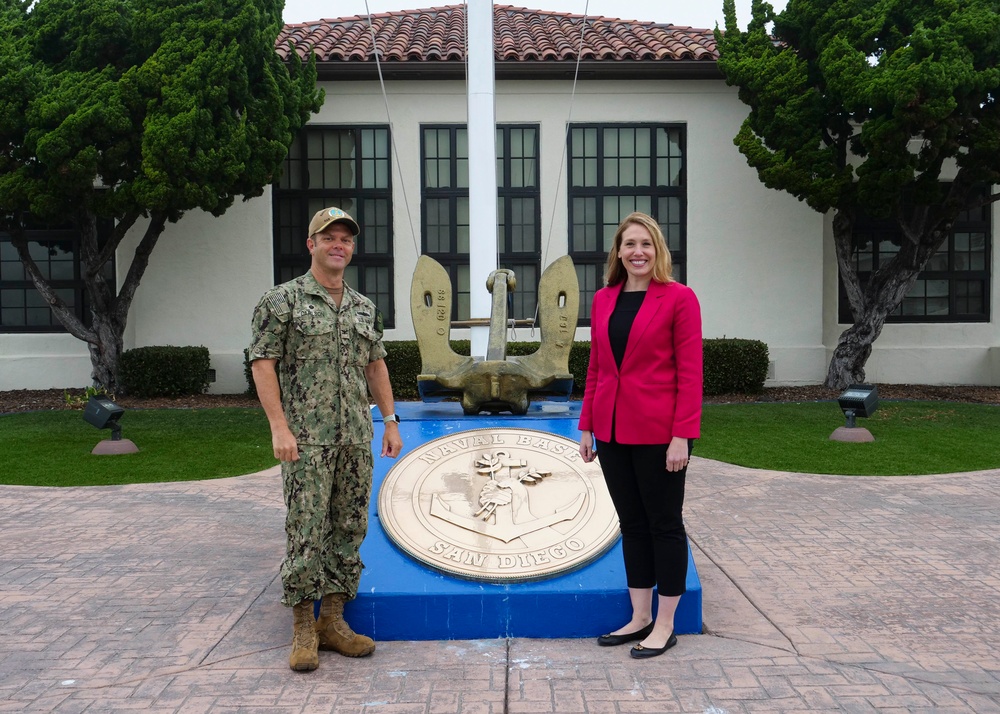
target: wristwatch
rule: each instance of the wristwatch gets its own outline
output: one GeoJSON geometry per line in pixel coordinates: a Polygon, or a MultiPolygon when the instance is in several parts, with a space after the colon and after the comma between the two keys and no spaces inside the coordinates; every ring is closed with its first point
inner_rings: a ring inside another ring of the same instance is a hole
{"type": "Polygon", "coordinates": [[[385,415],[383,418],[383,422],[387,424],[393,422],[398,424],[400,420],[398,416],[394,414],[385,415]]]}

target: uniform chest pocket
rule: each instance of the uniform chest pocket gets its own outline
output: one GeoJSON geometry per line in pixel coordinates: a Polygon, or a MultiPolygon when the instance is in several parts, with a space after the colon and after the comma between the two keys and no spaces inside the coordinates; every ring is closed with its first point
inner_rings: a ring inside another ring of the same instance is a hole
{"type": "Polygon", "coordinates": [[[377,331],[370,325],[358,322],[349,327],[345,328],[341,336],[343,341],[348,347],[348,359],[351,364],[366,366],[369,362],[372,349],[379,338],[377,331]]]}
{"type": "Polygon", "coordinates": [[[333,320],[309,311],[301,311],[293,314],[294,335],[295,339],[294,352],[297,359],[329,359],[335,347],[335,336],[336,324],[333,320]]]}

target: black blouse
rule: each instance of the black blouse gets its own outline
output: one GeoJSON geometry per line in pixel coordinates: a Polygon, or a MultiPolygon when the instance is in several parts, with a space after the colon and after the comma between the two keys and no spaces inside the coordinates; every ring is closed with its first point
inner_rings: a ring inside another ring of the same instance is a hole
{"type": "Polygon", "coordinates": [[[623,289],[617,300],[615,308],[610,316],[608,326],[608,334],[611,348],[619,370],[626,350],[629,334],[633,323],[646,295],[646,291],[639,291],[627,292],[623,289]]]}

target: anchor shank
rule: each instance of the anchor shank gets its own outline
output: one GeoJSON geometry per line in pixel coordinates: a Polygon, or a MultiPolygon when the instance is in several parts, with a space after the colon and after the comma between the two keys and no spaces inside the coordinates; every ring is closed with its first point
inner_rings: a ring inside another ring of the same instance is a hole
{"type": "Polygon", "coordinates": [[[492,294],[492,299],[488,345],[486,357],[486,361],[502,361],[506,359],[507,325],[507,303],[508,289],[513,290],[515,283],[513,272],[506,269],[500,269],[492,272],[487,281],[487,286],[492,294]]]}

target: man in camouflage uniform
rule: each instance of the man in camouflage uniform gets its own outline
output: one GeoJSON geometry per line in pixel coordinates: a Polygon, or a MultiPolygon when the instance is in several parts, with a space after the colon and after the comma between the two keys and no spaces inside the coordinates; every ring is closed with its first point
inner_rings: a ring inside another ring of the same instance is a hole
{"type": "Polygon", "coordinates": [[[307,246],[313,259],[306,275],[268,290],[255,309],[249,357],[259,398],[269,421],[275,458],[280,459],[286,507],[286,555],[281,567],[284,604],[293,608],[293,641],[289,664],[293,670],[308,671],[318,667],[318,649],[329,649],[353,657],[370,655],[376,645],[370,638],[354,633],[343,619],[343,604],[356,596],[363,564],[358,551],[366,534],[373,465],[371,442],[374,434],[368,396],[369,390],[386,423],[381,456],[397,457],[402,447],[382,340],[382,318],[374,303],[344,283],[344,269],[350,264],[359,227],[352,217],[336,207],[320,210],[310,221],[307,246]],[[321,600],[319,620],[314,618],[314,600],[321,600]]]}

